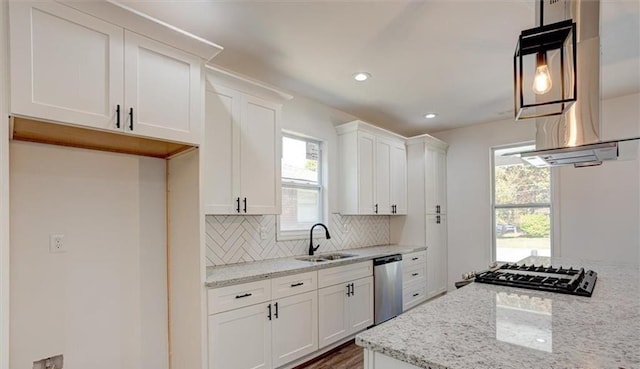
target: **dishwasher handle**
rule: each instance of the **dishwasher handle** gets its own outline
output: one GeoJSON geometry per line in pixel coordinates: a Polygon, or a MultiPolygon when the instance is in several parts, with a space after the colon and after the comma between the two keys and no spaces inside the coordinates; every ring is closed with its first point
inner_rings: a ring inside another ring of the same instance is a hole
{"type": "Polygon", "coordinates": [[[394,254],[396,255],[392,255],[384,257],[377,258],[373,260],[374,264],[374,266],[382,265],[395,262],[398,262],[402,260],[402,255],[400,254],[394,254]]]}

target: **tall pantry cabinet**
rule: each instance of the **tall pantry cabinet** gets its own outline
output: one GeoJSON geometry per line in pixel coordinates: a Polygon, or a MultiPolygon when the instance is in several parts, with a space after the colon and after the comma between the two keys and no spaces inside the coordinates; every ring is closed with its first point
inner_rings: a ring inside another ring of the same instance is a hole
{"type": "Polygon", "coordinates": [[[393,229],[399,233],[398,243],[403,244],[427,245],[427,299],[447,291],[447,265],[448,261],[447,244],[447,215],[446,192],[446,159],[448,147],[446,143],[428,135],[422,135],[407,139],[408,181],[408,194],[411,201],[408,206],[406,218],[395,218],[391,220],[393,229]]]}

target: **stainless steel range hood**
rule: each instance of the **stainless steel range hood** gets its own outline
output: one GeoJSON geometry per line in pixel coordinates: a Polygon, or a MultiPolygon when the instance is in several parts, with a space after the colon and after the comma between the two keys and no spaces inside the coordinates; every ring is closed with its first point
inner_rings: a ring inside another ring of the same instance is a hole
{"type": "MultiPolygon", "coordinates": [[[[520,153],[521,158],[535,166],[555,166],[572,164],[578,167],[600,165],[604,160],[617,160],[619,152],[618,141],[600,142],[601,123],[600,62],[600,39],[599,35],[600,17],[600,0],[544,0],[544,23],[548,24],[572,18],[577,24],[577,100],[565,114],[536,119],[536,150],[520,153]]],[[[539,16],[541,4],[536,0],[536,20],[539,16]]]]}

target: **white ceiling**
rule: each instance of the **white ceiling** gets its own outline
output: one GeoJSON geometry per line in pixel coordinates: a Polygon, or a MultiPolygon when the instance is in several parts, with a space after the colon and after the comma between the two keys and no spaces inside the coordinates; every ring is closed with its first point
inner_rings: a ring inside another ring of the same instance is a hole
{"type": "MultiPolygon", "coordinates": [[[[378,125],[407,136],[513,117],[512,59],[517,37],[522,29],[534,27],[534,0],[466,1],[441,0],[437,1],[321,1],[317,0],[277,1],[147,1],[123,2],[128,6],[221,45],[226,48],[212,63],[295,93],[304,95],[378,125]],[[372,73],[372,79],[363,83],[355,82],[351,77],[357,70],[372,73]],[[430,121],[422,116],[429,111],[440,115],[430,121]]],[[[602,78],[603,94],[605,98],[640,92],[640,2],[636,0],[602,0],[601,5],[602,78]]]]}

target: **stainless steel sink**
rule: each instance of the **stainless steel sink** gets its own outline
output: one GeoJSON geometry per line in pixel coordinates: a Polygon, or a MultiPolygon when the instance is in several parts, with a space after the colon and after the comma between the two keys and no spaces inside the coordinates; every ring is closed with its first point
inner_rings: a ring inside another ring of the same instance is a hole
{"type": "Polygon", "coordinates": [[[320,255],[318,256],[329,260],[338,260],[342,259],[349,258],[356,256],[357,255],[349,254],[342,254],[338,253],[336,254],[320,255]]]}
{"type": "Polygon", "coordinates": [[[302,257],[296,258],[297,260],[311,262],[325,262],[329,260],[322,257],[316,256],[309,256],[307,257],[302,257]]]}
{"type": "Polygon", "coordinates": [[[323,262],[330,261],[339,260],[356,256],[357,255],[349,254],[335,253],[337,254],[331,254],[321,255],[302,257],[296,258],[297,260],[311,262],[323,262]]]}

